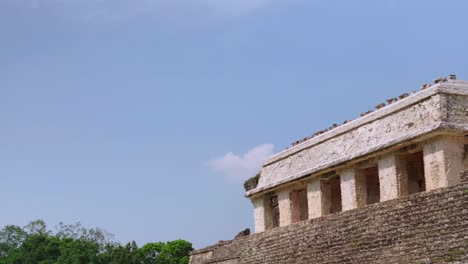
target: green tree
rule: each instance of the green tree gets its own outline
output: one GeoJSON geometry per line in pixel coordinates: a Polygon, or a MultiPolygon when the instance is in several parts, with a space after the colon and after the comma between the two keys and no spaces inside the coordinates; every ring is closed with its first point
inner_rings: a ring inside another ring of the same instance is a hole
{"type": "Polygon", "coordinates": [[[12,250],[16,249],[23,243],[27,236],[27,233],[20,227],[12,225],[8,225],[3,228],[0,232],[0,259],[5,258],[10,250],[12,250]]]}
{"type": "Polygon", "coordinates": [[[61,239],[66,238],[71,238],[75,240],[85,241],[91,243],[98,244],[100,252],[104,249],[107,244],[112,244],[113,242],[112,240],[113,236],[107,232],[103,230],[98,228],[94,228],[88,229],[83,227],[79,222],[74,224],[68,225],[61,223],[56,227],[56,236],[61,239]]]}
{"type": "Polygon", "coordinates": [[[50,231],[47,231],[47,227],[44,221],[42,220],[35,220],[26,225],[24,228],[29,235],[46,235],[50,234],[50,231]]]}
{"type": "Polygon", "coordinates": [[[158,259],[158,264],[188,264],[189,260],[189,253],[193,250],[192,245],[190,242],[183,240],[177,240],[171,241],[166,243],[162,249],[158,259]]]}
{"type": "Polygon", "coordinates": [[[116,244],[107,244],[105,251],[100,256],[99,263],[114,264],[141,264],[141,255],[139,251],[136,242],[132,241],[123,246],[119,244],[115,245],[116,244]]]}
{"type": "Polygon", "coordinates": [[[60,255],[55,264],[82,264],[99,263],[98,259],[99,251],[100,246],[94,242],[77,239],[69,238],[64,238],[60,240],[60,255]]]}
{"type": "Polygon", "coordinates": [[[4,263],[13,264],[54,264],[61,254],[60,249],[60,241],[58,238],[47,235],[35,235],[29,235],[19,248],[9,251],[4,263]]]}
{"type": "Polygon", "coordinates": [[[141,256],[142,264],[157,264],[158,258],[162,250],[165,246],[165,244],[161,242],[156,242],[152,243],[148,243],[141,247],[139,251],[141,256]]]}
{"type": "Polygon", "coordinates": [[[44,221],[37,220],[30,223],[23,228],[11,225],[0,230],[0,264],[187,264],[189,260],[189,252],[193,249],[191,243],[184,240],[177,240],[164,243],[160,242],[148,243],[141,248],[133,241],[124,245],[114,242],[111,235],[101,229],[95,228],[89,229],[85,228],[79,223],[68,225],[61,223],[56,227],[56,232],[49,231],[44,221]]]}

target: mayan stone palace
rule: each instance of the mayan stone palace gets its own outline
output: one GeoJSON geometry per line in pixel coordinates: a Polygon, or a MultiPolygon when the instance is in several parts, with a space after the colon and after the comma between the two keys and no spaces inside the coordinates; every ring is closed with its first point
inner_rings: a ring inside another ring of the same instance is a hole
{"type": "Polygon", "coordinates": [[[264,164],[259,174],[245,182],[246,197],[252,201],[255,233],[243,232],[233,240],[221,241],[216,245],[192,252],[190,263],[413,263],[468,263],[468,163],[468,81],[457,80],[454,74],[424,85],[417,91],[409,92],[376,105],[375,109],[362,113],[358,119],[337,124],[293,143],[291,147],[269,158],[264,164]]]}

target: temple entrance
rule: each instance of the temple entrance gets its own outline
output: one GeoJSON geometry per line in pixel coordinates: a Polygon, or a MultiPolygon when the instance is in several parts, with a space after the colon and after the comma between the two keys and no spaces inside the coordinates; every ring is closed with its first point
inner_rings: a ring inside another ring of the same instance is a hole
{"type": "Polygon", "coordinates": [[[424,165],[424,156],[422,151],[416,152],[398,156],[398,166],[397,166],[399,186],[399,195],[402,196],[416,193],[425,191],[426,189],[424,165]]]}
{"type": "Polygon", "coordinates": [[[300,189],[291,191],[290,195],[290,199],[292,208],[292,223],[303,221],[308,219],[308,207],[307,190],[306,188],[302,188],[300,189]]]}
{"type": "Polygon", "coordinates": [[[379,177],[378,166],[374,165],[376,166],[371,166],[364,168],[357,169],[357,201],[358,207],[362,207],[366,205],[377,203],[380,201],[380,184],[379,177]]]}
{"type": "Polygon", "coordinates": [[[343,211],[342,210],[341,185],[339,176],[336,176],[329,179],[321,181],[322,203],[322,215],[326,215],[335,213],[343,211]]]}
{"type": "Polygon", "coordinates": [[[265,220],[265,229],[268,230],[274,228],[279,227],[279,215],[278,196],[275,194],[269,194],[271,195],[266,195],[264,199],[265,209],[265,216],[264,214],[265,220]]]}

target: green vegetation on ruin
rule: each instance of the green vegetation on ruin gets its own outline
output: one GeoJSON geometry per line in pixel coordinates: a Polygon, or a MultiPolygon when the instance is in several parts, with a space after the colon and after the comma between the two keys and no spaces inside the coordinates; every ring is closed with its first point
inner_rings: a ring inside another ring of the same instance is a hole
{"type": "Polygon", "coordinates": [[[79,223],[71,225],[59,224],[54,231],[48,230],[46,224],[41,219],[30,223],[24,227],[9,225],[0,230],[0,264],[187,264],[189,260],[189,252],[193,249],[191,243],[184,240],[176,240],[165,243],[161,242],[148,243],[139,248],[134,240],[125,244],[121,244],[113,240],[111,235],[100,229],[95,228],[89,229],[85,228],[79,223]]]}

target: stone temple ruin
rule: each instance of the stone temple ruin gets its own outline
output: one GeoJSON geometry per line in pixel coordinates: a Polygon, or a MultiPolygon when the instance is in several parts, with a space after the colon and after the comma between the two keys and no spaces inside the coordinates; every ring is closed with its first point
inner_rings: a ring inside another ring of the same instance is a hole
{"type": "Polygon", "coordinates": [[[426,84],[422,86],[421,91],[404,94],[377,105],[375,110],[363,113],[358,119],[333,126],[293,143],[291,147],[269,158],[264,164],[259,174],[245,182],[246,195],[253,203],[255,234],[238,237],[232,241],[222,241],[217,245],[192,252],[191,263],[367,263],[371,262],[390,263],[406,261],[424,263],[453,260],[468,260],[468,185],[461,175],[468,170],[468,82],[457,80],[455,74],[448,77],[436,79],[432,85],[426,84]],[[363,239],[367,234],[370,240],[380,238],[375,244],[363,246],[363,239]],[[445,244],[432,249],[430,245],[438,241],[445,244]],[[370,251],[377,255],[362,256],[359,252],[370,251]],[[441,226],[451,231],[446,234],[439,230],[441,226]],[[416,244],[412,255],[405,252],[416,244]],[[424,227],[425,219],[433,219],[424,227]],[[328,250],[323,249],[323,244],[328,245],[328,250]],[[412,236],[403,236],[408,231],[412,236]],[[393,231],[384,232],[385,228],[393,231]],[[346,232],[341,229],[349,227],[346,232]]]}

